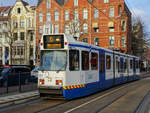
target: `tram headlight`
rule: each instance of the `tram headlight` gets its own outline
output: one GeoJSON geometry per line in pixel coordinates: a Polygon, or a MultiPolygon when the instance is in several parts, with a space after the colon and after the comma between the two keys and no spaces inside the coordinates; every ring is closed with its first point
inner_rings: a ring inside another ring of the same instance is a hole
{"type": "Polygon", "coordinates": [[[63,85],[63,81],[61,80],[56,80],[56,85],[58,85],[62,86],[63,85]]]}

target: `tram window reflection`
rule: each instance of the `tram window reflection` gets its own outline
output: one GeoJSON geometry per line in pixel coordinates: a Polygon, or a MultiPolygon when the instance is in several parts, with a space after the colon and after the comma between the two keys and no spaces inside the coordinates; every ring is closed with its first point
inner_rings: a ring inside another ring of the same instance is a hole
{"type": "Polygon", "coordinates": [[[70,71],[78,71],[79,69],[79,51],[77,50],[69,50],[69,67],[70,71]]]}
{"type": "Polygon", "coordinates": [[[82,70],[89,70],[89,52],[85,51],[82,51],[82,70]]]}
{"type": "Polygon", "coordinates": [[[91,54],[91,70],[98,70],[98,54],[93,52],[91,54]]]}

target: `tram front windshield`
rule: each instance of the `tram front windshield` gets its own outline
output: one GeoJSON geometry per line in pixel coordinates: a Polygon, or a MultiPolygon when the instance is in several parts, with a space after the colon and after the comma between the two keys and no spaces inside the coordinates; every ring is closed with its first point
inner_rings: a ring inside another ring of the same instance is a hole
{"type": "Polygon", "coordinates": [[[41,59],[40,70],[43,71],[64,71],[66,69],[67,61],[67,52],[65,51],[48,50],[44,50],[42,51],[41,52],[41,59]]]}

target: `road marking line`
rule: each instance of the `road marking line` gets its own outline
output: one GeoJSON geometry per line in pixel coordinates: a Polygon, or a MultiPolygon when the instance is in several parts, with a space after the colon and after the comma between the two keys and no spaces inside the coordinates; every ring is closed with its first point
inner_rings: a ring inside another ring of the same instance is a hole
{"type": "Polygon", "coordinates": [[[126,86],[119,88],[108,93],[98,97],[90,101],[80,105],[81,106],[78,106],[69,110],[63,113],[69,113],[73,111],[86,105],[95,101],[104,97],[108,95],[121,89],[125,87],[128,87],[126,86]]]}

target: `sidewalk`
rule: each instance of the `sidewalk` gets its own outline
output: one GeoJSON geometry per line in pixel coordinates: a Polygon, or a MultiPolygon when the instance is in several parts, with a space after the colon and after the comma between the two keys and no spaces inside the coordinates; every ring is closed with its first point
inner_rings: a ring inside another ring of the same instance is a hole
{"type": "Polygon", "coordinates": [[[32,99],[39,98],[39,94],[37,90],[35,91],[28,92],[15,94],[9,95],[5,95],[0,97],[0,108],[6,106],[16,104],[18,104],[32,99]]]}

